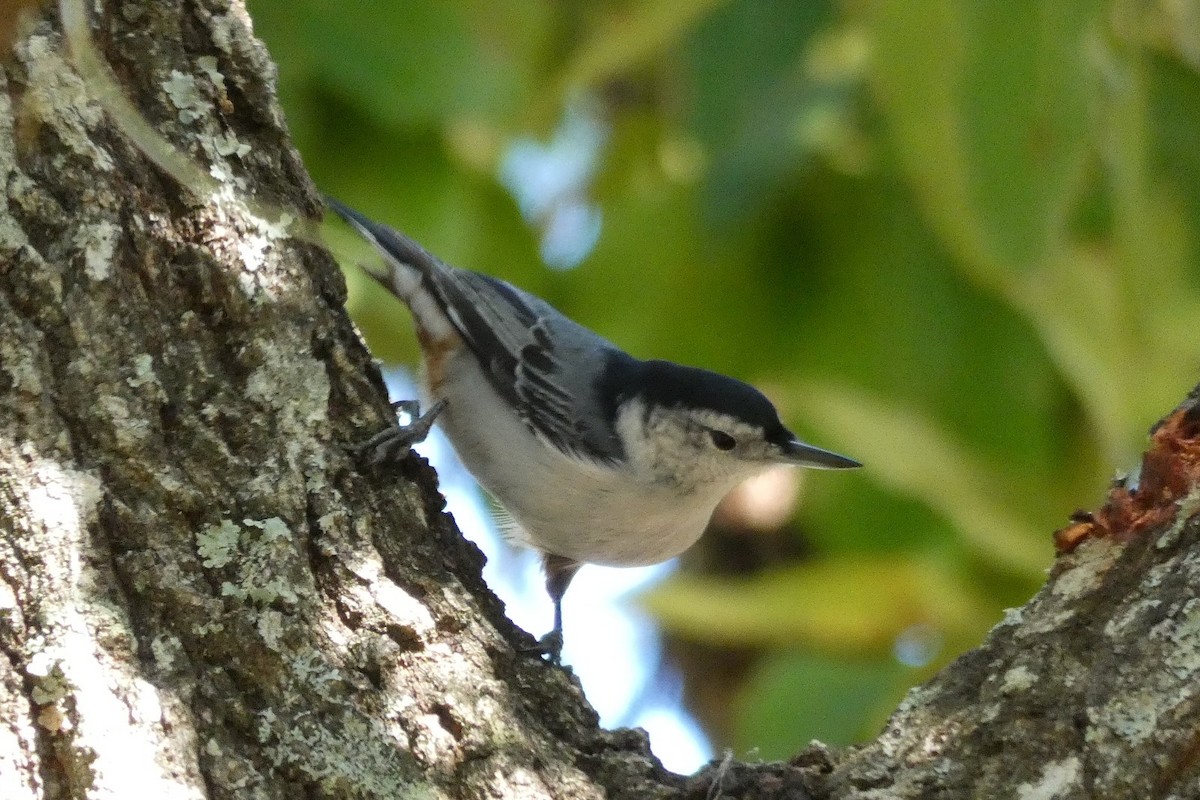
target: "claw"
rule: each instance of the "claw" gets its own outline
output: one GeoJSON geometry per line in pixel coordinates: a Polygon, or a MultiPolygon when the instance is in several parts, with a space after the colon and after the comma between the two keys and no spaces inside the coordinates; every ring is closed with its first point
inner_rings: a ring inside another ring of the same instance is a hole
{"type": "Polygon", "coordinates": [[[404,459],[415,444],[423,441],[428,435],[438,415],[443,411],[447,404],[446,399],[439,399],[424,415],[420,414],[419,403],[415,400],[403,400],[392,403],[392,409],[407,412],[413,419],[408,425],[386,428],[367,440],[350,448],[361,458],[365,458],[367,464],[372,466],[385,463],[396,463],[404,459]]]}
{"type": "Polygon", "coordinates": [[[563,637],[561,629],[551,631],[538,640],[536,644],[530,647],[520,648],[519,652],[546,658],[547,662],[555,666],[561,666],[561,652],[563,645],[563,637]]]}
{"type": "Polygon", "coordinates": [[[395,412],[403,412],[415,420],[420,416],[420,404],[418,400],[414,399],[405,399],[403,400],[397,400],[390,403],[391,409],[395,412]]]}

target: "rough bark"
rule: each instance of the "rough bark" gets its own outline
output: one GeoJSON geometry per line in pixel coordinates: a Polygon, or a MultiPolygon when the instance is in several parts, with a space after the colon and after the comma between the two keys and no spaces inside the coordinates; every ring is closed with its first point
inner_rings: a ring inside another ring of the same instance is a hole
{"type": "Polygon", "coordinates": [[[327,253],[242,201],[313,218],[319,206],[275,105],[271,66],[237,3],[131,1],[92,8],[92,37],[140,116],[214,180],[204,188],[180,186],[122,134],[68,58],[57,18],[50,14],[22,35],[0,75],[0,167],[7,203],[0,210],[0,797],[718,797],[1179,797],[1199,796],[1200,555],[1194,481],[1197,423],[1189,404],[1160,429],[1139,490],[1117,489],[1106,511],[1062,534],[1064,550],[1045,589],[973,651],[909,696],[879,740],[838,753],[815,745],[788,764],[720,764],[689,780],[670,775],[651,757],[640,732],[602,732],[570,675],[515,651],[533,641],[512,627],[480,579],[481,558],[443,512],[433,473],[415,456],[401,470],[363,471],[344,448],[387,422],[388,412],[380,378],[344,312],[342,278],[327,253]]]}

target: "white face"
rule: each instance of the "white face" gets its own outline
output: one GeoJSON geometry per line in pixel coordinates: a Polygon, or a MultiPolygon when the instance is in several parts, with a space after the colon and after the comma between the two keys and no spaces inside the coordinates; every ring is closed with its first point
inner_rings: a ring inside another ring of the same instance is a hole
{"type": "Polygon", "coordinates": [[[780,447],[765,440],[763,430],[717,412],[706,410],[658,409],[647,416],[641,402],[633,402],[623,408],[617,426],[626,448],[631,466],[647,481],[674,485],[684,494],[710,490],[724,493],[743,480],[757,474],[772,465],[788,462],[780,447]]]}

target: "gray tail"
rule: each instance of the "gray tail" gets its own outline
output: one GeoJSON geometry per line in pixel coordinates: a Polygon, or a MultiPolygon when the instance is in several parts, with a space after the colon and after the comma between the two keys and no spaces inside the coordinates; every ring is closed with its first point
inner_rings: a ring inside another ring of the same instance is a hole
{"type": "MultiPolygon", "coordinates": [[[[322,195],[325,205],[348,223],[377,248],[389,261],[415,270],[423,275],[429,275],[437,270],[439,266],[438,260],[415,241],[390,227],[373,221],[330,195],[322,195]]],[[[375,278],[386,285],[389,285],[389,275],[376,273],[366,270],[375,278]]]]}

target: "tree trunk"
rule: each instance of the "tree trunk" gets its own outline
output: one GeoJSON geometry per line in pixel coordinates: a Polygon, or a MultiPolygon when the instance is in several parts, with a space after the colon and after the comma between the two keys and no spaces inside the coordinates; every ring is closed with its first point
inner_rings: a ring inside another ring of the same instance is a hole
{"type": "Polygon", "coordinates": [[[272,86],[273,69],[236,1],[87,3],[99,66],[51,13],[24,31],[0,74],[0,165],[8,201],[0,217],[0,797],[841,797],[1199,797],[1200,558],[1192,471],[1200,458],[1192,404],[1160,428],[1138,491],[1116,490],[1108,511],[1067,530],[1048,587],[994,630],[985,644],[912,693],[878,741],[836,753],[815,745],[788,764],[720,764],[689,780],[664,772],[637,731],[602,732],[571,675],[515,651],[533,640],[512,626],[480,578],[481,557],[444,515],[433,472],[415,456],[399,470],[362,470],[345,447],[389,422],[383,383],[343,310],[343,279],[324,249],[290,232],[288,217],[315,218],[320,204],[285,131],[272,86]]]}

